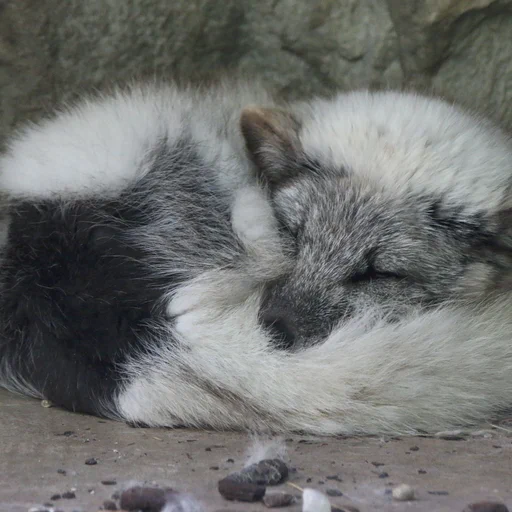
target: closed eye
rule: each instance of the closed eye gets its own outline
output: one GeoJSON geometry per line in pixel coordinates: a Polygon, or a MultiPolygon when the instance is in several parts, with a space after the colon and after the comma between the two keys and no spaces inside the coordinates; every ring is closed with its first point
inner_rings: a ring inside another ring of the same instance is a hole
{"type": "Polygon", "coordinates": [[[276,211],[276,217],[278,222],[279,228],[282,233],[291,237],[296,242],[302,230],[302,224],[298,222],[293,224],[290,222],[277,212],[276,211]]]}
{"type": "Polygon", "coordinates": [[[367,267],[365,271],[356,271],[348,278],[348,282],[354,284],[363,282],[367,282],[375,280],[394,279],[403,279],[406,277],[401,274],[393,272],[376,270],[373,265],[367,267]]]}

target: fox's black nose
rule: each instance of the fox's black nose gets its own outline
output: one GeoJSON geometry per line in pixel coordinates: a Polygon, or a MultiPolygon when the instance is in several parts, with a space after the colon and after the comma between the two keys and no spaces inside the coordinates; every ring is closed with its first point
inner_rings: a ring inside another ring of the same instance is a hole
{"type": "Polygon", "coordinates": [[[261,323],[273,338],[276,344],[281,348],[287,349],[293,346],[296,340],[296,336],[294,327],[291,321],[286,318],[286,316],[272,311],[266,311],[261,316],[261,323]]]}

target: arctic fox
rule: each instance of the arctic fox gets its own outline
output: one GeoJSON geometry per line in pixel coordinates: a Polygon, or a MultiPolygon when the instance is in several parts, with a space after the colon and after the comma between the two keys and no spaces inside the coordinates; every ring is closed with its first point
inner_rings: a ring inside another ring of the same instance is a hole
{"type": "Polygon", "coordinates": [[[512,230],[512,141],[490,122],[437,99],[409,93],[360,91],[291,104],[277,103],[263,89],[235,84],[203,90],[145,86],[86,101],[14,136],[0,162],[0,189],[8,204],[0,261],[0,383],[6,388],[51,401],[66,408],[150,426],[177,426],[283,432],[296,430],[316,434],[365,434],[429,432],[474,424],[512,407],[512,230]]]}

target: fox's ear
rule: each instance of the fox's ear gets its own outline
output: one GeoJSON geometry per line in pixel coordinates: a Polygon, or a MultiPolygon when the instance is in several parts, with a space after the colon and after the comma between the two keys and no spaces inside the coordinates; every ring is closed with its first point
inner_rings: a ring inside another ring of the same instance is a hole
{"type": "Polygon", "coordinates": [[[301,145],[299,139],[299,133],[300,125],[293,115],[285,110],[274,108],[246,107],[242,112],[240,120],[241,129],[249,155],[256,165],[261,178],[272,186],[279,184],[294,176],[298,171],[297,163],[301,152],[301,145]]]}

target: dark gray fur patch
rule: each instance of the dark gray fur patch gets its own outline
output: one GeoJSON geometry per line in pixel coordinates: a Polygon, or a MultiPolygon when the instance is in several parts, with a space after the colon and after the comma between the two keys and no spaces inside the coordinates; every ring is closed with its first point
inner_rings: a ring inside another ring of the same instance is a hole
{"type": "Polygon", "coordinates": [[[115,414],[113,398],[123,382],[122,364],[130,357],[149,348],[148,343],[158,343],[159,328],[167,319],[161,296],[208,268],[228,264],[236,258],[239,247],[230,227],[229,203],[216,184],[214,171],[203,164],[190,141],[184,140],[170,148],[164,141],[152,152],[150,173],[116,197],[105,199],[14,201],[10,208],[9,234],[1,265],[2,289],[0,296],[0,357],[3,365],[16,379],[21,379],[53,403],[75,410],[99,414],[115,414]]]}

